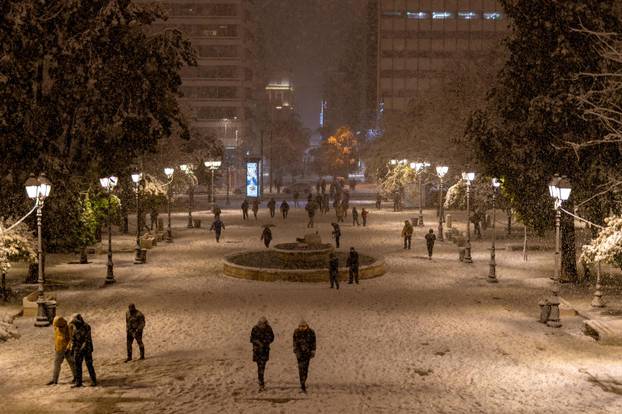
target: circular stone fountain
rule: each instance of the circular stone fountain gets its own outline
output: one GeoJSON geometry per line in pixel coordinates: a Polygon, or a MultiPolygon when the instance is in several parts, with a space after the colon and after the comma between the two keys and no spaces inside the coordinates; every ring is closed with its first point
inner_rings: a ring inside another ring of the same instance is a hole
{"type": "MultiPolygon", "coordinates": [[[[241,252],[226,256],[224,260],[224,274],[229,276],[253,280],[266,281],[321,282],[328,282],[328,262],[330,253],[334,251],[333,245],[322,243],[318,234],[311,234],[295,243],[286,243],[275,245],[273,249],[241,252]]],[[[366,254],[359,252],[359,279],[366,279],[380,276],[385,273],[384,262],[366,254]]],[[[340,265],[339,272],[341,281],[348,278],[348,270],[345,268],[348,252],[336,252],[340,265]]]]}

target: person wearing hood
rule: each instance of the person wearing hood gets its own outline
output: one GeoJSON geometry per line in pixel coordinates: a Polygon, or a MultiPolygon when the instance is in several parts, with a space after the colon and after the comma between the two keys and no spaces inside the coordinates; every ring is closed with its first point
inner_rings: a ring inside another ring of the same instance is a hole
{"type": "Polygon", "coordinates": [[[85,362],[88,370],[92,386],[97,386],[96,375],[94,368],[92,356],[93,346],[90,326],[84,320],[80,314],[75,314],[72,319],[69,326],[71,338],[71,348],[75,364],[76,382],[72,387],[83,387],[82,366],[83,361],[85,362]]]}
{"type": "Polygon", "coordinates": [[[401,235],[402,235],[404,242],[404,249],[411,249],[411,242],[414,229],[410,222],[407,220],[405,220],[401,235]]]}
{"type": "Polygon", "coordinates": [[[132,349],[133,341],[136,340],[139,348],[141,361],[145,358],[145,352],[144,345],[142,340],[143,332],[145,325],[145,316],[136,308],[134,304],[129,304],[126,314],[126,331],[127,353],[127,358],[124,362],[128,362],[132,360],[132,349]]]}
{"type": "Polygon", "coordinates": [[[272,233],[269,226],[265,225],[263,230],[260,239],[263,240],[265,247],[268,248],[272,239],[272,233]]]}
{"type": "Polygon", "coordinates": [[[65,359],[71,370],[73,377],[72,384],[76,379],[74,362],[69,349],[70,337],[69,327],[65,319],[61,316],[56,316],[53,321],[54,333],[55,355],[53,374],[52,379],[47,385],[57,384],[59,377],[62,363],[65,359]]]}
{"type": "Polygon", "coordinates": [[[308,325],[304,320],[299,323],[298,327],[293,334],[293,351],[296,356],[298,364],[301,392],[306,393],[306,382],[308,374],[308,370],[310,361],[315,356],[316,346],[316,334],[308,325]]]}
{"type": "Polygon", "coordinates": [[[252,328],[250,340],[253,346],[253,361],[257,363],[258,373],[259,390],[262,391],[265,389],[264,377],[264,373],[267,362],[269,359],[270,345],[274,340],[274,334],[272,329],[265,317],[261,317],[256,325],[252,328]]]}

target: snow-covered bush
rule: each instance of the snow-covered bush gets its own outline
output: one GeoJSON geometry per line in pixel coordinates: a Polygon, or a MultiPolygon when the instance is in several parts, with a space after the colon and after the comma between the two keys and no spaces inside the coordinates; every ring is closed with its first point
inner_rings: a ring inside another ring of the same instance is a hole
{"type": "Polygon", "coordinates": [[[5,231],[12,224],[9,222],[4,223],[0,222],[0,273],[7,273],[11,266],[11,262],[22,261],[33,263],[37,262],[37,254],[35,240],[26,225],[21,223],[9,232],[5,231]]]}
{"type": "Polygon", "coordinates": [[[616,265],[622,267],[622,217],[618,216],[612,216],[605,219],[606,227],[600,231],[597,238],[593,239],[590,244],[582,246],[582,251],[581,260],[587,264],[599,262],[603,262],[616,265]]]}

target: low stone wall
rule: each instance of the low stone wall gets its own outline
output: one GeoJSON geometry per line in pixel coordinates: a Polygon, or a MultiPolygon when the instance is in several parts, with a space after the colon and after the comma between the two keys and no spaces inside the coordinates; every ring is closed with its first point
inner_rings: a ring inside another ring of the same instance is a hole
{"type": "MultiPolygon", "coordinates": [[[[250,280],[265,281],[315,282],[328,282],[329,278],[327,268],[321,268],[308,270],[288,269],[260,268],[239,265],[232,262],[236,256],[248,254],[248,251],[227,256],[224,260],[224,274],[228,276],[250,280]]],[[[359,279],[368,279],[380,276],[385,273],[385,264],[383,260],[376,260],[374,263],[359,267],[359,279]]],[[[348,269],[345,267],[339,267],[340,280],[348,280],[348,269]]]]}

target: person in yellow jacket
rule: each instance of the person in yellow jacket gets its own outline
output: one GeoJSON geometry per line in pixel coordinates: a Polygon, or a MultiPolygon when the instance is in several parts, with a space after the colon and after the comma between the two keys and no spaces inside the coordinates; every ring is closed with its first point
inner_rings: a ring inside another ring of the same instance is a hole
{"type": "Polygon", "coordinates": [[[70,334],[67,322],[62,316],[56,316],[53,321],[55,350],[55,356],[53,374],[52,380],[47,385],[57,384],[60,372],[62,361],[66,360],[72,372],[73,378],[73,383],[75,380],[75,366],[69,349],[70,341],[70,334]]]}
{"type": "Polygon", "coordinates": [[[405,219],[405,223],[401,234],[404,240],[404,249],[411,249],[411,243],[413,232],[413,227],[409,221],[405,219]]]}

